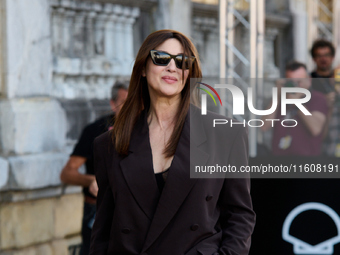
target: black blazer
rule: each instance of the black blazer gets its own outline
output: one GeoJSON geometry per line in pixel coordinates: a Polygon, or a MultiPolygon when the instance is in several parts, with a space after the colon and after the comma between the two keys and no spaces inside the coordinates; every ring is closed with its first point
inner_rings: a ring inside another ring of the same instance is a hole
{"type": "Polygon", "coordinates": [[[90,255],[108,254],[127,255],[131,254],[154,255],[194,255],[198,254],[209,255],[216,254],[243,255],[248,254],[250,246],[250,239],[255,223],[255,214],[252,209],[249,178],[232,179],[228,178],[202,179],[196,179],[190,178],[190,159],[189,150],[191,145],[192,152],[201,164],[214,164],[216,159],[224,159],[224,163],[239,166],[247,164],[248,160],[248,142],[246,129],[238,124],[232,128],[224,126],[211,132],[212,119],[222,117],[212,113],[202,117],[196,107],[192,113],[188,113],[163,191],[159,192],[154,174],[146,112],[142,113],[132,133],[128,156],[119,156],[115,150],[109,132],[105,133],[97,138],[94,145],[95,168],[99,191],[97,199],[97,211],[92,233],[90,255]],[[223,142],[224,148],[214,148],[214,143],[218,140],[223,142]],[[190,133],[190,119],[193,129],[190,133]],[[196,117],[188,118],[194,113],[196,117]]]}

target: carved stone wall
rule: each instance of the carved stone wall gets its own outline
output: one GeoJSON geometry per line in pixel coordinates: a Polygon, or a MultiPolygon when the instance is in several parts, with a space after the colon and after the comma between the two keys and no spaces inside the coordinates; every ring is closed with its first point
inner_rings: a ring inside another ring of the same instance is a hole
{"type": "Polygon", "coordinates": [[[38,254],[55,255],[79,254],[80,234],[83,205],[82,187],[62,186],[59,176],[84,126],[105,113],[110,113],[109,99],[111,86],[117,79],[128,77],[131,73],[135,55],[134,46],[135,23],[140,14],[140,8],[133,5],[123,6],[124,2],[117,4],[92,1],[56,0],[37,0],[33,1],[19,0],[1,0],[0,5],[0,138],[0,255],[38,254]]]}
{"type": "Polygon", "coordinates": [[[200,59],[201,60],[203,76],[206,77],[219,77],[219,40],[218,21],[216,17],[204,17],[194,16],[193,19],[193,39],[199,53],[200,59]]]}
{"type": "Polygon", "coordinates": [[[52,82],[53,84],[52,95],[57,97],[70,99],[77,98],[94,98],[101,99],[108,98],[110,89],[112,85],[117,77],[128,77],[131,73],[134,60],[133,37],[133,26],[137,17],[139,16],[139,8],[106,3],[104,4],[91,2],[68,0],[52,0],[52,36],[53,70],[52,82]]]}

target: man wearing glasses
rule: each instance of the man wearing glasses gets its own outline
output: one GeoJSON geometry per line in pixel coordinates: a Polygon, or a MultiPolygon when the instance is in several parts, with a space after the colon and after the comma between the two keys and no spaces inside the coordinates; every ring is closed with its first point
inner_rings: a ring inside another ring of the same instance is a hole
{"type": "Polygon", "coordinates": [[[311,73],[311,77],[314,78],[312,82],[313,89],[319,91],[325,95],[326,97],[329,110],[327,115],[327,119],[325,131],[323,135],[325,139],[323,143],[323,153],[328,156],[336,157],[340,157],[340,95],[339,88],[335,89],[340,85],[335,86],[335,81],[330,78],[334,78],[334,71],[332,68],[332,66],[335,54],[335,49],[331,42],[321,39],[314,42],[311,50],[311,54],[314,61],[316,65],[316,69],[311,73]]]}
{"type": "MultiPolygon", "coordinates": [[[[315,62],[316,66],[315,70],[311,73],[311,77],[314,78],[331,78],[333,75],[333,71],[332,66],[335,54],[335,49],[331,42],[328,41],[323,39],[319,39],[314,42],[311,49],[311,52],[310,52],[314,62],[315,62]]],[[[323,92],[325,91],[321,91],[319,92],[323,92]]]]}
{"type": "Polygon", "coordinates": [[[326,95],[329,107],[333,105],[335,97],[334,84],[330,83],[330,78],[333,78],[333,71],[332,66],[335,54],[335,49],[331,42],[323,39],[319,39],[313,43],[311,50],[311,55],[316,66],[315,70],[311,74],[311,78],[318,78],[313,80],[312,85],[313,89],[322,93],[326,95]]]}

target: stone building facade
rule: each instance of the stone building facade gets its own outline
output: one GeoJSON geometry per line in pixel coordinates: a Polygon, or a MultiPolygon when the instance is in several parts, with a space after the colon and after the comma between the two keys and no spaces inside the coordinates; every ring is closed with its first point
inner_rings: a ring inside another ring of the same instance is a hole
{"type": "MultiPolygon", "coordinates": [[[[198,49],[202,60],[203,74],[207,77],[218,77],[218,7],[214,1],[166,0],[103,0],[93,1],[59,0],[0,0],[0,198],[0,255],[40,254],[45,255],[64,255],[75,252],[81,241],[80,232],[83,201],[80,187],[65,186],[60,182],[59,175],[84,125],[110,111],[108,101],[112,84],[118,79],[125,79],[129,77],[137,51],[143,40],[150,32],[163,28],[172,28],[182,31],[192,38],[198,49]]],[[[277,1],[267,9],[265,59],[267,75],[274,78],[279,76],[287,59],[293,57],[289,8],[288,1],[277,1]]],[[[249,36],[247,31],[237,28],[237,44],[242,52],[247,56],[249,36]]],[[[242,67],[246,73],[246,67],[242,67]]]]}
{"type": "Polygon", "coordinates": [[[135,52],[135,39],[136,21],[140,15],[152,2],[145,4],[145,9],[132,5],[128,6],[112,3],[100,3],[85,1],[62,0],[52,1],[48,0],[26,1],[0,0],[1,19],[0,28],[1,63],[0,135],[1,152],[0,163],[0,254],[36,254],[51,255],[77,253],[81,241],[80,234],[83,200],[80,187],[64,186],[60,183],[59,175],[84,125],[110,110],[108,100],[110,93],[110,89],[115,80],[128,77],[132,68],[135,52]]]}

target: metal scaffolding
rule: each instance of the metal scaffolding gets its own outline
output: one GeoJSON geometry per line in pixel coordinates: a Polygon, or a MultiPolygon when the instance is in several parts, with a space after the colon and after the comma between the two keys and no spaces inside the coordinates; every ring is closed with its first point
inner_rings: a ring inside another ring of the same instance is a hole
{"type": "MultiPolygon", "coordinates": [[[[253,102],[256,102],[257,94],[258,92],[262,92],[262,83],[259,78],[263,78],[263,58],[265,14],[265,4],[264,0],[255,0],[249,1],[249,10],[242,13],[235,8],[235,3],[238,1],[230,0],[219,0],[219,14],[220,36],[220,78],[238,78],[240,82],[244,78],[251,78],[249,85],[245,81],[241,84],[246,88],[251,87],[253,92],[253,102]],[[240,52],[235,45],[235,27],[241,23],[245,28],[249,30],[250,37],[249,44],[250,50],[249,59],[240,52]],[[249,77],[243,77],[234,70],[241,63],[251,71],[249,77]],[[228,58],[226,58],[226,47],[228,51],[228,58]],[[247,21],[246,16],[250,16],[247,21]]],[[[252,128],[249,130],[250,150],[250,156],[256,156],[257,138],[257,133],[256,129],[252,128]]],[[[231,106],[224,100],[225,108],[222,108],[221,113],[225,113],[226,107],[229,113],[230,112],[231,106]]],[[[222,93],[222,97],[225,99],[225,94],[222,93]]],[[[254,114],[249,117],[254,118],[254,114]]]]}
{"type": "MultiPolygon", "coordinates": [[[[332,23],[333,29],[332,27],[333,35],[333,44],[337,50],[338,49],[340,48],[340,8],[340,4],[338,0],[333,0],[333,10],[332,23]]],[[[340,51],[338,50],[336,55],[335,62],[338,66],[340,63],[340,51]]]]}
{"type": "MultiPolygon", "coordinates": [[[[265,0],[219,0],[220,62],[220,78],[239,79],[244,90],[250,86],[253,91],[253,102],[257,102],[258,106],[263,104],[259,100],[258,94],[263,92],[263,83],[261,82],[263,77],[263,70],[265,23],[265,0]],[[235,28],[242,26],[249,31],[250,38],[249,43],[250,50],[249,56],[245,56],[238,48],[235,44],[235,28]],[[241,11],[234,7],[241,1],[247,1],[250,9],[241,11]],[[250,71],[248,77],[236,71],[240,65],[250,71]],[[244,80],[250,78],[250,84],[244,80]]],[[[307,61],[309,65],[312,65],[312,59],[308,59],[308,51],[311,47],[312,43],[318,38],[325,38],[333,42],[335,48],[340,48],[340,0],[303,0],[295,3],[299,7],[296,9],[302,8],[306,16],[302,14],[295,18],[296,26],[296,32],[295,44],[300,45],[299,50],[295,50],[295,54],[300,54],[300,61],[307,61]],[[301,55],[301,49],[305,52],[301,55]]],[[[250,141],[250,156],[256,156],[256,144],[261,141],[261,135],[257,134],[256,129],[251,128],[249,137],[250,141]]],[[[222,114],[231,113],[232,107],[227,102],[226,95],[222,93],[222,97],[224,101],[221,111],[222,114]]],[[[340,64],[340,51],[338,50],[335,62],[336,66],[340,64]]],[[[242,116],[232,116],[242,121],[242,116]]],[[[254,114],[249,117],[254,119],[254,114]]]]}
{"type": "Polygon", "coordinates": [[[340,17],[339,19],[340,11],[340,5],[339,0],[307,0],[308,25],[308,40],[309,44],[308,47],[310,48],[315,40],[319,38],[324,38],[332,42],[337,49],[340,45],[339,31],[340,27],[340,17]]]}

